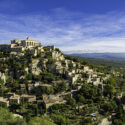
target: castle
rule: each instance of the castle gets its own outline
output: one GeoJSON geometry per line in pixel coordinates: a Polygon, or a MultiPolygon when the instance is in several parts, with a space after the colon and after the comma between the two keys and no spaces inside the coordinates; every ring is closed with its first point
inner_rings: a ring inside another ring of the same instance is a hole
{"type": "Polygon", "coordinates": [[[11,44],[1,44],[0,46],[0,50],[3,51],[8,50],[6,51],[11,52],[11,54],[17,53],[15,54],[20,53],[21,53],[25,51],[29,51],[34,53],[38,53],[37,52],[42,50],[43,46],[35,40],[31,40],[28,36],[25,40],[20,40],[14,39],[16,40],[11,40],[11,44]]]}
{"type": "Polygon", "coordinates": [[[22,49],[22,51],[26,49],[28,49],[34,47],[40,46],[40,43],[36,43],[38,42],[36,40],[32,40],[28,37],[24,40],[18,40],[14,39],[16,40],[11,40],[11,44],[4,44],[0,45],[0,50],[4,50],[7,49],[9,51],[21,51],[22,49]]]}

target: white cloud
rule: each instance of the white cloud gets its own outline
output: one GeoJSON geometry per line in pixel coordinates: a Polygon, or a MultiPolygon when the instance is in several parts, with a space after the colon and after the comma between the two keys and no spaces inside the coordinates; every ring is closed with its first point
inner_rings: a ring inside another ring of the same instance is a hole
{"type": "Polygon", "coordinates": [[[63,9],[58,8],[48,14],[48,13],[43,15],[41,14],[30,14],[14,16],[0,14],[0,42],[2,43],[6,43],[15,38],[22,39],[27,38],[25,37],[29,36],[33,39],[35,39],[45,45],[49,44],[50,45],[54,45],[58,47],[64,51],[81,50],[87,49],[91,50],[106,51],[120,51],[125,52],[125,13],[120,12],[112,12],[100,15],[94,14],[93,14],[85,15],[87,14],[69,12],[63,9]]]}

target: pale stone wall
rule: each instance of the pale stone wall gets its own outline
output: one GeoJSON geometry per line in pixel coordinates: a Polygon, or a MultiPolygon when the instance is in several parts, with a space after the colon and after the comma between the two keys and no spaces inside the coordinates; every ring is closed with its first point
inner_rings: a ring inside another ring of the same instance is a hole
{"type": "Polygon", "coordinates": [[[11,44],[21,44],[21,40],[11,40],[11,44]]]}
{"type": "Polygon", "coordinates": [[[34,40],[22,40],[21,43],[22,46],[25,47],[35,47],[37,42],[34,40]]]}
{"type": "Polygon", "coordinates": [[[11,44],[4,44],[0,45],[0,50],[5,51],[3,50],[7,50],[11,52],[21,52],[28,49],[35,47],[36,48],[38,52],[37,53],[35,49],[33,52],[33,56],[34,54],[35,56],[39,53],[43,51],[44,51],[43,48],[39,42],[38,44],[36,40],[32,40],[28,37],[24,40],[11,40],[11,44]]]}
{"type": "Polygon", "coordinates": [[[12,47],[11,50],[13,52],[21,52],[25,50],[25,48],[20,46],[21,47],[12,47]]]}
{"type": "Polygon", "coordinates": [[[0,80],[1,78],[4,82],[5,83],[6,82],[6,78],[5,74],[0,72],[0,80]]]}
{"type": "Polygon", "coordinates": [[[35,47],[37,45],[37,41],[35,40],[31,40],[28,36],[25,40],[21,40],[21,45],[24,47],[35,47]]]}

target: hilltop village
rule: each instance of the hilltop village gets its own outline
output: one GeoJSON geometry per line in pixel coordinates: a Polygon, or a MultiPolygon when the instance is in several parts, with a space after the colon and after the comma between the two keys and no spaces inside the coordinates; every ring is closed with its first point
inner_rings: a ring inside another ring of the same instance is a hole
{"type": "MultiPolygon", "coordinates": [[[[10,44],[4,44],[0,45],[0,83],[0,105],[4,107],[8,107],[14,114],[22,118],[28,118],[30,113],[30,116],[41,114],[45,114],[47,110],[49,111],[51,106],[58,104],[65,104],[69,103],[74,104],[71,101],[75,96],[76,98],[83,88],[83,84],[88,85],[90,84],[93,88],[96,87],[99,93],[104,92],[105,81],[111,78],[111,74],[107,74],[103,72],[99,72],[95,69],[87,65],[84,61],[82,63],[76,59],[72,59],[66,56],[58,49],[53,46],[44,46],[39,43],[35,40],[31,40],[28,36],[25,40],[12,40],[10,44]],[[36,112],[32,114],[31,112],[36,112]]],[[[75,108],[83,108],[88,103],[84,104],[80,103],[81,107],[77,106],[75,108]]],[[[97,92],[90,92],[87,97],[92,96],[97,92]]],[[[115,97],[121,98],[120,93],[115,97]]]]}

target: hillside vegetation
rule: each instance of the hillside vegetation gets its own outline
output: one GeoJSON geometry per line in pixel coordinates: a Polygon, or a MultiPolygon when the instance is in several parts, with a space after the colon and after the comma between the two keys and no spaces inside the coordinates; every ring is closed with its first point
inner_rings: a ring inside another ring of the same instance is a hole
{"type": "Polygon", "coordinates": [[[110,62],[106,62],[102,60],[97,60],[81,58],[69,56],[65,56],[60,50],[51,46],[44,47],[42,52],[35,56],[25,51],[23,56],[18,55],[14,56],[10,56],[10,52],[6,51],[1,51],[0,54],[0,118],[0,123],[3,125],[42,125],[40,124],[47,125],[98,125],[104,118],[108,118],[108,121],[114,125],[123,125],[125,121],[124,107],[125,99],[124,93],[125,87],[125,81],[124,66],[122,63],[110,62]],[[3,116],[3,112],[5,112],[3,116]]]}

